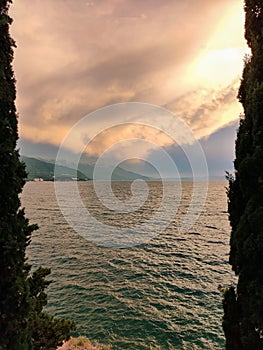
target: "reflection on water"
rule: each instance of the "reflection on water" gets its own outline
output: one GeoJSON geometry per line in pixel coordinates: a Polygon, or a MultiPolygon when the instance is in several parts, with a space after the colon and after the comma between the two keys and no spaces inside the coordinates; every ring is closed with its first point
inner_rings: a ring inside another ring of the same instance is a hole
{"type": "MultiPolygon", "coordinates": [[[[32,223],[39,223],[40,229],[33,234],[31,245],[28,249],[29,262],[35,266],[43,265],[52,267],[52,283],[49,288],[48,312],[61,316],[73,319],[77,322],[77,333],[102,342],[112,344],[114,349],[222,349],[224,345],[224,338],[221,326],[222,312],[221,296],[218,290],[218,285],[229,284],[232,277],[228,263],[229,239],[229,228],[226,207],[225,182],[211,182],[205,207],[198,221],[189,232],[183,233],[178,229],[191,200],[192,182],[183,182],[178,211],[166,229],[147,243],[139,246],[126,249],[113,249],[98,246],[82,238],[67,224],[57,205],[53,183],[27,183],[22,196],[23,204],[32,223]]],[[[78,183],[83,202],[95,218],[114,228],[135,226],[140,222],[147,222],[159,206],[163,192],[161,183],[155,182],[149,183],[148,196],[142,207],[133,212],[126,214],[110,210],[97,198],[91,182],[78,183]]],[[[112,187],[113,192],[120,201],[132,199],[131,185],[127,182],[113,182],[112,187]]],[[[66,191],[73,183],[62,183],[66,191]]],[[[170,183],[171,193],[178,184],[170,183]]]]}

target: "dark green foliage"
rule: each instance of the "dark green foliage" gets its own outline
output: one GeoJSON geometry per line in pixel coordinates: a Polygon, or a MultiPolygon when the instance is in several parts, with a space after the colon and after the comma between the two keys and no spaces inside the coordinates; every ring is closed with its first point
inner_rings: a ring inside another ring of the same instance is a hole
{"type": "Polygon", "coordinates": [[[233,350],[239,350],[241,346],[240,341],[240,336],[239,323],[238,325],[239,319],[239,314],[238,307],[236,299],[235,291],[233,287],[230,287],[229,289],[225,291],[224,300],[224,310],[223,327],[226,337],[226,349],[233,350]]]}
{"type": "Polygon", "coordinates": [[[67,320],[55,318],[44,312],[43,311],[44,306],[47,304],[47,294],[45,293],[45,289],[51,282],[46,280],[45,277],[50,273],[50,269],[39,267],[33,274],[29,279],[30,291],[30,295],[32,302],[32,310],[30,316],[30,327],[32,330],[32,334],[33,346],[35,350],[51,350],[56,349],[58,345],[61,345],[63,340],[68,340],[70,336],[70,330],[74,330],[75,326],[73,322],[67,320]]]}
{"type": "Polygon", "coordinates": [[[244,115],[241,119],[236,141],[235,178],[230,181],[228,194],[229,200],[229,218],[232,229],[231,238],[230,262],[234,271],[239,276],[236,290],[232,287],[224,293],[224,316],[223,327],[225,332],[227,349],[252,350],[263,349],[263,222],[263,4],[262,0],[245,0],[246,17],[245,30],[245,36],[251,49],[251,57],[246,57],[242,80],[239,91],[238,97],[244,108],[244,115]]]}
{"type": "Polygon", "coordinates": [[[41,313],[32,319],[33,339],[34,350],[54,350],[63,343],[63,340],[68,340],[70,337],[70,330],[74,330],[74,323],[70,321],[62,319],[56,318],[46,313],[41,313]]]}
{"type": "Polygon", "coordinates": [[[31,344],[30,333],[28,327],[28,320],[30,308],[29,293],[29,289],[27,278],[29,269],[26,263],[25,254],[25,249],[29,242],[31,233],[35,228],[35,226],[30,226],[23,212],[20,208],[19,194],[22,190],[26,176],[24,165],[20,162],[18,153],[15,149],[18,136],[17,131],[17,117],[15,103],[14,103],[16,95],[14,74],[12,68],[13,51],[14,43],[9,34],[9,27],[11,20],[8,14],[8,6],[11,1],[1,0],[0,3],[0,162],[1,166],[0,171],[0,262],[1,269],[0,284],[0,349],[16,350],[31,349],[31,344]]]}
{"type": "Polygon", "coordinates": [[[0,350],[26,350],[33,349],[33,343],[35,349],[51,349],[55,341],[57,345],[69,336],[69,330],[73,327],[72,323],[62,320],[57,320],[42,312],[43,307],[46,303],[46,295],[43,290],[49,283],[44,279],[50,270],[41,269],[29,277],[30,266],[26,263],[25,250],[30,241],[31,234],[38,226],[30,225],[21,208],[19,196],[25,183],[26,173],[24,164],[20,162],[19,155],[16,149],[16,145],[18,137],[17,128],[17,116],[15,104],[16,93],[14,76],[12,68],[13,52],[14,43],[9,34],[9,26],[12,21],[8,14],[10,0],[0,0],[0,166],[0,275],[0,350]],[[40,347],[36,346],[38,339],[34,338],[32,343],[32,331],[34,336],[39,336],[39,340],[44,344],[44,339],[48,345],[40,347]],[[54,336],[52,345],[49,338],[54,336]],[[44,327],[42,331],[39,330],[44,327]]]}

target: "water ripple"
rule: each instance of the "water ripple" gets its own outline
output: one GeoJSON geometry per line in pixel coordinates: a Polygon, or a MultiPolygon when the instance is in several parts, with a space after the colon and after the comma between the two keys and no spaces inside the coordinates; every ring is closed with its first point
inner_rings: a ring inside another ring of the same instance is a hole
{"type": "MultiPolygon", "coordinates": [[[[76,335],[85,335],[91,339],[112,344],[113,349],[149,350],[208,349],[218,350],[224,348],[224,338],[221,325],[222,313],[221,295],[218,291],[218,285],[228,284],[232,277],[228,262],[229,228],[226,207],[225,183],[211,183],[205,208],[200,218],[191,231],[186,234],[179,233],[178,228],[182,213],[186,212],[190,197],[188,184],[183,185],[183,195],[178,213],[167,229],[161,234],[142,246],[126,249],[113,249],[98,247],[80,237],[69,227],[58,209],[52,183],[28,183],[25,187],[22,198],[28,218],[39,224],[40,229],[33,234],[32,242],[28,250],[29,262],[35,267],[42,265],[52,267],[52,282],[48,291],[49,298],[47,309],[55,315],[75,319],[77,326],[76,335]]],[[[162,192],[156,183],[151,185],[150,201],[146,201],[145,207],[130,215],[124,223],[120,215],[116,216],[86,196],[84,199],[96,216],[111,224],[132,225],[138,220],[146,220],[160,200],[158,194],[162,192]]],[[[128,196],[126,183],[116,183],[115,191],[120,199],[128,196]]],[[[89,193],[90,183],[83,183],[83,195],[89,193]]]]}

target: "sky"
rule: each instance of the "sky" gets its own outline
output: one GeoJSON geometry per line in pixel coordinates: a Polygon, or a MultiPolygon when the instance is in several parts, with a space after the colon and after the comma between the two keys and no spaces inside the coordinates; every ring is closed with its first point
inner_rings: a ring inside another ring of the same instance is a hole
{"type": "MultiPolygon", "coordinates": [[[[234,156],[234,142],[238,119],[243,110],[236,97],[242,74],[244,53],[249,52],[244,37],[244,16],[242,0],[221,0],[216,2],[209,0],[151,0],[147,1],[135,0],[102,0],[98,1],[76,0],[14,0],[9,13],[14,20],[11,33],[17,44],[15,52],[14,68],[17,81],[17,107],[19,114],[19,128],[21,153],[34,154],[39,150],[39,156],[44,157],[46,151],[60,146],[64,138],[83,117],[103,107],[118,103],[139,102],[160,106],[182,120],[205,149],[211,172],[215,173],[218,166],[215,161],[221,147],[222,168],[231,163],[234,156]]],[[[89,155],[97,157],[115,142],[133,137],[144,139],[158,140],[158,147],[173,147],[173,140],[167,141],[166,136],[152,130],[160,125],[152,121],[153,129],[140,129],[125,125],[105,132],[105,121],[98,117],[96,127],[101,132],[93,146],[89,148],[89,155]]],[[[146,158],[153,153],[155,148],[148,147],[138,152],[138,157],[146,158]]],[[[128,120],[132,123],[137,122],[135,117],[128,120]]],[[[93,125],[85,126],[92,129],[93,125]]],[[[71,144],[73,152],[75,146],[71,144]]]]}

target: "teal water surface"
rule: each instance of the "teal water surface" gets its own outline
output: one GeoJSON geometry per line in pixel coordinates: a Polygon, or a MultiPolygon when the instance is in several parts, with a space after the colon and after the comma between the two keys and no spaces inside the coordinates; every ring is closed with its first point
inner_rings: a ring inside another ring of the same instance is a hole
{"type": "MultiPolygon", "coordinates": [[[[38,223],[40,229],[34,233],[28,251],[29,262],[35,267],[40,265],[50,267],[52,283],[48,290],[48,302],[47,309],[50,313],[75,320],[77,327],[76,335],[84,335],[91,339],[107,344],[111,344],[113,349],[180,349],[211,349],[215,350],[224,348],[224,337],[221,325],[222,321],[222,298],[217,285],[228,285],[233,278],[228,263],[229,241],[229,227],[226,206],[225,182],[210,182],[208,194],[204,209],[198,221],[188,233],[179,233],[178,224],[187,210],[191,196],[192,183],[182,183],[183,191],[178,212],[165,231],[157,235],[151,240],[140,246],[121,249],[101,247],[90,242],[81,237],[68,225],[60,211],[56,199],[53,182],[28,182],[25,187],[22,196],[22,202],[32,223],[38,223]]],[[[142,219],[146,220],[159,202],[161,194],[161,182],[151,183],[147,205],[148,210],[142,210],[127,219],[127,215],[115,217],[106,212],[99,202],[93,199],[92,182],[79,183],[79,189],[87,207],[92,206],[95,215],[113,226],[130,224],[142,219]]],[[[130,184],[126,182],[115,183],[115,194],[121,199],[129,194],[130,184]]],[[[72,186],[72,182],[64,182],[65,191],[72,186]]],[[[177,183],[171,183],[171,190],[177,183]]]]}

